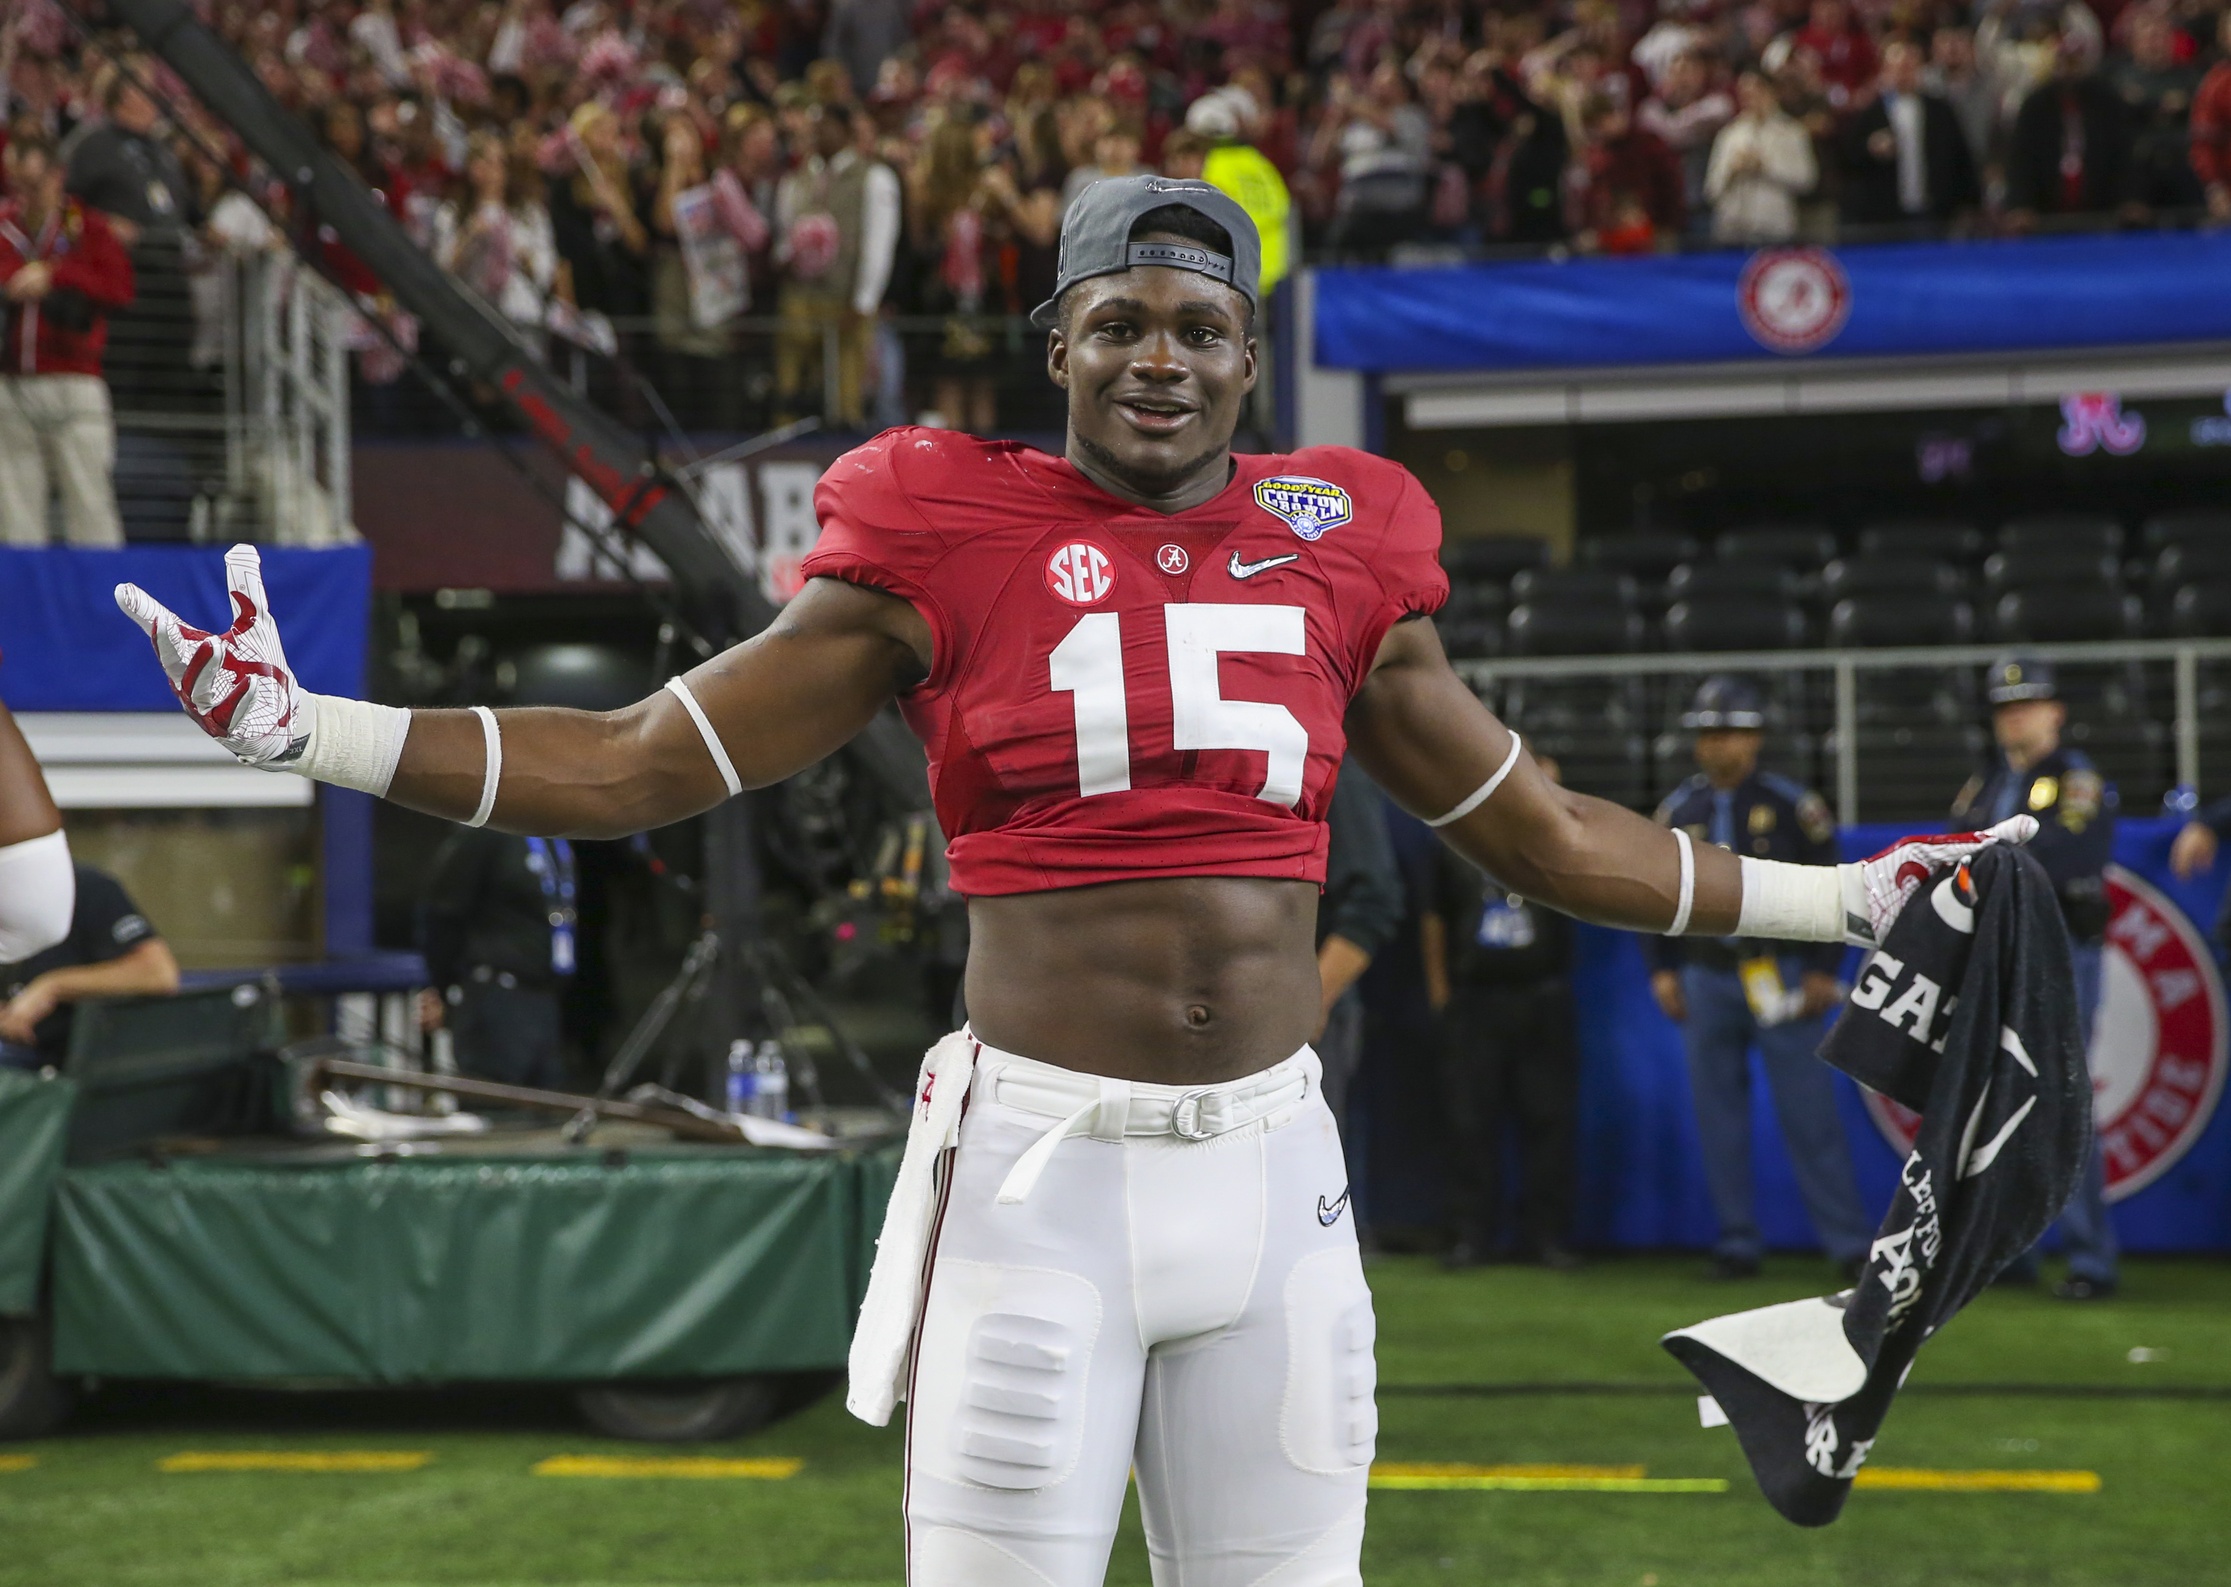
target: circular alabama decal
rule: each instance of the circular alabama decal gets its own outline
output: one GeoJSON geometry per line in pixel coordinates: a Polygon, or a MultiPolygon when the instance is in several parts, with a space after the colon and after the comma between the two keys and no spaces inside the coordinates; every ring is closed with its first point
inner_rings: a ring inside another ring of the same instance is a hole
{"type": "Polygon", "coordinates": [[[1157,553],[1157,564],[1165,574],[1174,576],[1183,574],[1189,566],[1189,556],[1182,546],[1172,543],[1163,545],[1157,553]]]}
{"type": "Polygon", "coordinates": [[[1817,248],[1762,249],[1749,259],[1738,282],[1738,309],[1745,328],[1762,346],[1781,354],[1800,354],[1815,351],[1833,340],[1847,322],[1851,305],[1850,283],[1833,255],[1817,248]]]}
{"type": "Polygon", "coordinates": [[[1048,560],[1045,577],[1048,590],[1063,601],[1080,606],[1096,604],[1108,595],[1114,583],[1114,569],[1110,557],[1099,547],[1089,542],[1072,542],[1059,547],[1048,560]]]}
{"type": "MultiPolygon", "coordinates": [[[[2105,942],[2101,1001],[2089,1054],[2107,1200],[2115,1202],[2147,1186],[2181,1159],[2206,1127],[2220,1098],[2227,1062],[2227,1032],[2224,989],[2208,946],[2186,915],[2148,882],[2117,865],[2104,872],[2112,914],[2105,942]]],[[[1889,1143],[1900,1152],[1911,1151],[1919,1116],[1870,1091],[1862,1090],[1868,1110],[1889,1143]]]]}

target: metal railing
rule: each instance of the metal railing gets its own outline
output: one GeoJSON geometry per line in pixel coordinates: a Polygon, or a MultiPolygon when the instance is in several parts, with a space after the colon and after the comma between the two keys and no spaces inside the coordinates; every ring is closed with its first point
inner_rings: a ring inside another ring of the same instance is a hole
{"type": "Polygon", "coordinates": [[[215,541],[249,539],[314,547],[354,539],[350,510],[348,345],[357,328],[357,310],[344,294],[285,253],[184,252],[152,243],[135,253],[136,301],[112,318],[104,371],[112,396],[117,434],[115,488],[126,535],[136,541],[215,541]]]}
{"type": "MultiPolygon", "coordinates": [[[[1453,665],[1484,700],[1561,760],[1571,785],[1639,806],[1664,796],[1693,770],[1677,722],[1695,682],[1708,674],[1739,674],[1758,682],[1768,701],[1765,764],[1830,792],[1841,823],[1940,816],[1963,780],[1980,769],[1989,741],[1980,671],[2010,646],[1958,646],[1457,660],[1453,665]]],[[[2066,741],[2087,751],[2120,790],[2123,810],[2142,811],[2175,786],[2195,790],[2231,782],[2231,638],[2022,645],[2020,651],[2056,663],[2069,716],[2066,741]]]]}

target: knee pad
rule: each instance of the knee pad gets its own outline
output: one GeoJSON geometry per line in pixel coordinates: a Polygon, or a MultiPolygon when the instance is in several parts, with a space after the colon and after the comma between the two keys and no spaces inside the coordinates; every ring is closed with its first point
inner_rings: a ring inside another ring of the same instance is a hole
{"type": "Polygon", "coordinates": [[[1360,1558],[1365,1522],[1365,1504],[1361,1499],[1301,1553],[1292,1557],[1252,1583],[1249,1587],[1361,1587],[1360,1558]]]}
{"type": "Polygon", "coordinates": [[[919,1347],[911,1419],[911,1464],[921,1474],[998,1489],[1027,1490],[1051,1486],[1066,1478],[1077,1463],[1082,1443],[1087,1374],[1102,1315],[1096,1288],[1080,1276],[1048,1269],[1014,1268],[979,1262],[947,1261],[936,1264],[919,1347]]]}
{"type": "Polygon", "coordinates": [[[1376,1426],[1375,1317],[1356,1251],[1350,1246],[1321,1251],[1295,1264],[1285,1284],[1288,1349],[1286,1386],[1280,1438],[1287,1457],[1299,1470],[1332,1475],[1368,1466],[1374,1455],[1376,1426]]]}
{"type": "Polygon", "coordinates": [[[1056,1587],[1050,1578],[1010,1552],[980,1535],[947,1526],[928,1527],[912,1541],[909,1564],[910,1587],[1056,1587]]]}

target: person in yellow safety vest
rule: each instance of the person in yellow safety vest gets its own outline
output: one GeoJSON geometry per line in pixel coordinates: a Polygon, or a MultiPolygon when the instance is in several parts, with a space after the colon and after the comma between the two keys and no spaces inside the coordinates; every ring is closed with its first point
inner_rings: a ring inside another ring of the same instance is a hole
{"type": "Polygon", "coordinates": [[[1289,189],[1275,165],[1255,147],[1243,141],[1245,121],[1252,119],[1252,97],[1228,88],[1203,95],[1188,107],[1184,128],[1209,144],[1199,175],[1238,202],[1256,224],[1262,247],[1261,286],[1266,295],[1288,273],[1290,265],[1289,216],[1291,205],[1289,189]]]}

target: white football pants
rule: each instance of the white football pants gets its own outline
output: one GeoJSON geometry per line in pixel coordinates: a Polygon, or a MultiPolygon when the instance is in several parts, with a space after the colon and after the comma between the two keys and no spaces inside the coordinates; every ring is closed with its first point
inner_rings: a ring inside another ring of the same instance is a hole
{"type": "Polygon", "coordinates": [[[1373,1308],[1361,1269],[1337,1128],[1320,1094],[1318,1058],[1307,1047],[1274,1068],[1220,1087],[1180,1088],[1101,1079],[982,1048],[955,1147],[946,1155],[908,1404],[907,1522],[910,1587],[1100,1587],[1134,1465],[1156,1587],[1358,1587],[1367,1480],[1376,1431],[1373,1308]]]}

